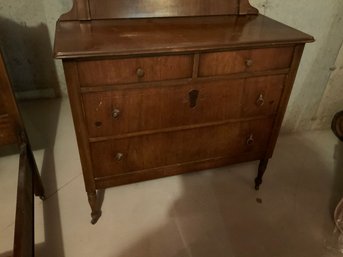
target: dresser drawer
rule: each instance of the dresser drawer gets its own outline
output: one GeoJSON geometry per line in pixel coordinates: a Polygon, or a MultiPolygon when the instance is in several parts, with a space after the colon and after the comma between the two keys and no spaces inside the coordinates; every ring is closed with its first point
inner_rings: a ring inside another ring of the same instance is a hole
{"type": "Polygon", "coordinates": [[[284,82],[285,75],[276,75],[278,76],[259,77],[246,79],[226,80],[199,83],[180,86],[160,87],[140,88],[110,91],[98,93],[87,93],[83,95],[83,102],[88,130],[90,137],[97,137],[128,133],[149,130],[156,130],[165,128],[183,126],[222,121],[230,119],[246,118],[257,116],[266,116],[276,113],[284,82]]]}
{"type": "Polygon", "coordinates": [[[284,48],[273,48],[259,49],[236,51],[218,52],[201,54],[199,62],[199,76],[202,77],[223,75],[247,72],[254,72],[271,70],[288,68],[290,66],[293,54],[293,47],[286,47],[284,48]]]}
{"type": "Polygon", "coordinates": [[[264,119],[241,123],[230,123],[219,126],[207,127],[168,133],[154,134],[117,140],[113,140],[101,142],[91,143],[91,152],[95,177],[102,177],[138,171],[175,164],[183,163],[220,157],[230,157],[249,152],[252,153],[261,154],[266,148],[274,119],[264,119]]]}
{"type": "Polygon", "coordinates": [[[243,89],[243,93],[240,116],[245,118],[257,116],[265,116],[273,114],[277,112],[281,96],[282,95],[285,82],[286,75],[276,75],[274,76],[260,77],[245,79],[245,81],[243,89]]]}
{"type": "Polygon", "coordinates": [[[98,85],[121,84],[141,82],[191,78],[193,71],[193,56],[189,55],[181,55],[179,56],[172,56],[152,57],[140,58],[118,59],[108,60],[86,61],[78,62],[78,66],[79,78],[81,86],[94,86],[98,85]]]}

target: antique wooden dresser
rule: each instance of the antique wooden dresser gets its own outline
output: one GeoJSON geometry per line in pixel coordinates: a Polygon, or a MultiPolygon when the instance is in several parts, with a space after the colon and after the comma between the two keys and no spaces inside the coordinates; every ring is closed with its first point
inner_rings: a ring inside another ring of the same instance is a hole
{"type": "Polygon", "coordinates": [[[70,12],[61,16],[57,23],[55,42],[55,57],[63,60],[65,74],[81,158],[86,189],[92,212],[92,224],[101,216],[97,206],[96,190],[118,185],[216,167],[244,161],[261,160],[254,186],[258,189],[269,159],[272,155],[305,43],[313,41],[313,37],[261,15],[245,0],[89,0],[74,0],[74,6],[70,12]]]}

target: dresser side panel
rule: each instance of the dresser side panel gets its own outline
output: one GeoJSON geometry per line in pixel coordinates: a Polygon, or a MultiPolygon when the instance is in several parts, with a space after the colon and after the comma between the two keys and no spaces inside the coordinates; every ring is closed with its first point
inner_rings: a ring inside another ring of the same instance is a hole
{"type": "Polygon", "coordinates": [[[87,192],[91,192],[95,190],[95,186],[92,168],[92,163],[88,139],[88,135],[84,118],[81,97],[79,81],[77,67],[76,63],[72,61],[64,61],[63,63],[65,76],[66,78],[68,92],[76,135],[79,151],[83,172],[86,189],[87,192]]]}
{"type": "Polygon", "coordinates": [[[296,76],[298,70],[305,44],[300,44],[294,47],[294,51],[293,58],[289,74],[286,77],[284,89],[281,98],[277,114],[275,119],[274,126],[272,133],[270,137],[269,143],[266,154],[266,158],[271,158],[279,135],[282,123],[288,103],[291,93],[296,76]]]}

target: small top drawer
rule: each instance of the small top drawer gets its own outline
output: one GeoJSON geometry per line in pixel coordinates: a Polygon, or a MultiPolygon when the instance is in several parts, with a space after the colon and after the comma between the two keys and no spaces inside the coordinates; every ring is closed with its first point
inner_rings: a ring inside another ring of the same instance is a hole
{"type": "Polygon", "coordinates": [[[218,52],[201,54],[199,62],[199,76],[202,77],[223,75],[247,72],[254,72],[288,68],[291,64],[293,53],[293,47],[284,47],[282,48],[275,48],[257,49],[237,51],[218,52]]]}
{"type": "Polygon", "coordinates": [[[81,86],[94,86],[99,85],[120,84],[155,81],[178,79],[188,78],[192,77],[193,69],[193,56],[189,55],[180,55],[178,56],[171,56],[149,57],[139,58],[117,59],[106,60],[86,61],[78,62],[78,66],[79,78],[81,86]]]}

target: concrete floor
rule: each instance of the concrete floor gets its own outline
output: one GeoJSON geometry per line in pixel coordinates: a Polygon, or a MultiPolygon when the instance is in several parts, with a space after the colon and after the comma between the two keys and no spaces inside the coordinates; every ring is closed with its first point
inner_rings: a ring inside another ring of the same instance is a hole
{"type": "MultiPolygon", "coordinates": [[[[319,131],[301,134],[281,136],[266,172],[264,182],[258,193],[253,188],[253,182],[257,169],[258,162],[247,163],[112,188],[105,191],[102,209],[103,215],[96,225],[90,225],[90,211],[85,192],[70,110],[67,99],[23,103],[21,107],[46,189],[48,198],[45,202],[35,199],[36,217],[35,225],[36,235],[36,257],[173,257],[308,257],[326,257],[343,256],[343,238],[335,229],[332,216],[336,204],[343,194],[343,144],[339,142],[330,131],[319,131]]],[[[0,218],[0,257],[12,249],[13,235],[18,154],[0,156],[0,185],[3,192],[0,196],[1,207],[0,218]]]]}

